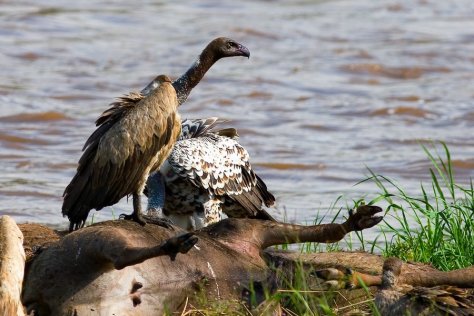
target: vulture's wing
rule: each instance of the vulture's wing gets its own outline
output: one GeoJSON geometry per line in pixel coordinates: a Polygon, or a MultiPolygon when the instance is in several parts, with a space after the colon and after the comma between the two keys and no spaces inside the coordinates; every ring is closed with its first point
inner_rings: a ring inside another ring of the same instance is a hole
{"type": "Polygon", "coordinates": [[[194,138],[198,137],[208,132],[212,129],[218,124],[225,121],[220,120],[216,117],[209,117],[211,118],[199,119],[182,119],[182,127],[181,134],[179,138],[179,141],[187,139],[194,138]]]}
{"type": "Polygon", "coordinates": [[[254,172],[251,168],[247,151],[234,139],[213,133],[209,133],[196,138],[184,140],[177,142],[168,160],[169,164],[175,173],[191,182],[198,187],[204,188],[216,196],[228,197],[237,202],[248,212],[247,217],[257,217],[262,210],[262,202],[267,206],[273,205],[275,199],[267,189],[263,182],[254,172]]]}
{"type": "Polygon", "coordinates": [[[135,103],[125,102],[120,106],[114,105],[97,120],[99,126],[87,141],[84,152],[79,161],[78,171],[64,191],[63,215],[67,215],[72,223],[84,222],[87,217],[89,210],[93,208],[99,210],[104,207],[117,203],[121,198],[138,190],[144,183],[144,178],[150,170],[165,159],[179,135],[181,126],[179,116],[176,112],[177,104],[176,92],[170,83],[165,82],[150,95],[135,103]]]}

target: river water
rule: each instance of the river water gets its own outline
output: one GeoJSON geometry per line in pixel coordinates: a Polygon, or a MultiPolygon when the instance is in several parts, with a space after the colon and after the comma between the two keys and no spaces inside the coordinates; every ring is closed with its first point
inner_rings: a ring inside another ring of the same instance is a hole
{"type": "MultiPolygon", "coordinates": [[[[238,128],[241,142],[250,152],[253,165],[277,198],[278,207],[270,212],[278,218],[301,223],[311,223],[317,214],[324,214],[338,196],[343,195],[336,209],[360,197],[373,199],[378,191],[373,183],[353,186],[368,175],[367,168],[394,179],[409,193],[417,194],[421,181],[429,180],[429,162],[420,144],[429,145],[431,140],[444,140],[450,148],[458,181],[466,184],[474,174],[473,104],[474,92],[474,4],[471,0],[453,1],[238,1],[144,1],[137,5],[132,1],[83,1],[9,0],[0,2],[0,213],[12,215],[19,222],[33,221],[65,226],[67,221],[60,214],[63,190],[74,174],[83,144],[94,128],[93,122],[114,98],[132,90],[141,90],[156,74],[165,73],[175,77],[183,73],[210,40],[218,36],[230,37],[247,46],[251,52],[251,59],[233,58],[220,61],[215,65],[181,108],[181,116],[191,118],[217,116],[230,120],[229,124],[238,128]]],[[[124,199],[118,205],[93,213],[95,222],[132,210],[131,201],[124,199]]]]}

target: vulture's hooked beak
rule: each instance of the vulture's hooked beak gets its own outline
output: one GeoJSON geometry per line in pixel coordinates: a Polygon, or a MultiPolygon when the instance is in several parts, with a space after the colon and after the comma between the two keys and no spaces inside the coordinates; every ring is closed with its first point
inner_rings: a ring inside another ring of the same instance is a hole
{"type": "Polygon", "coordinates": [[[243,56],[249,58],[250,56],[250,51],[244,46],[240,44],[238,46],[238,50],[241,54],[243,56]]]}

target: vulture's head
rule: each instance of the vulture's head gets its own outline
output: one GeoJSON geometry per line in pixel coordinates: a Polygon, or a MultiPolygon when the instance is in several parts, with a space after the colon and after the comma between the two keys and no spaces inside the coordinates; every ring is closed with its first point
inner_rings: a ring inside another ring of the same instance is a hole
{"type": "Polygon", "coordinates": [[[220,37],[215,39],[209,43],[208,48],[212,49],[216,54],[218,58],[241,56],[249,58],[250,54],[249,50],[241,44],[231,39],[223,37],[220,37]]]}

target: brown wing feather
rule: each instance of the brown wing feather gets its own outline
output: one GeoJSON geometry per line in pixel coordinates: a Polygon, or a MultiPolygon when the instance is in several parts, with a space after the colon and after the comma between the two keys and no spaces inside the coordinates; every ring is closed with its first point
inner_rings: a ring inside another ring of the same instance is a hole
{"type": "Polygon", "coordinates": [[[140,101],[145,97],[139,92],[131,92],[128,94],[118,98],[116,102],[110,103],[111,107],[102,113],[96,121],[96,126],[102,125],[104,123],[111,120],[114,121],[118,118],[122,117],[125,112],[131,109],[140,101]]]}
{"type": "Polygon", "coordinates": [[[95,122],[98,127],[91,135],[86,142],[83,148],[83,150],[88,146],[99,140],[113,125],[126,115],[128,111],[132,110],[137,104],[140,101],[145,97],[137,92],[132,92],[127,95],[118,98],[116,102],[111,103],[109,108],[103,112],[95,122]]]}
{"type": "Polygon", "coordinates": [[[80,160],[76,174],[64,191],[63,215],[67,215],[72,223],[79,223],[86,220],[89,211],[93,208],[99,210],[106,206],[115,204],[123,197],[142,189],[149,171],[161,164],[169,153],[180,132],[181,125],[179,116],[176,112],[177,104],[176,92],[170,83],[165,82],[149,96],[134,103],[136,99],[125,97],[104,112],[96,122],[99,126],[87,141],[85,150],[80,160]]]}
{"type": "MultiPolygon", "coordinates": [[[[247,181],[246,184],[249,189],[248,191],[244,191],[240,194],[228,195],[231,200],[235,201],[241,205],[250,213],[247,217],[252,218],[276,221],[269,213],[262,209],[262,203],[269,207],[274,206],[275,198],[268,190],[262,179],[252,170],[245,170],[244,172],[254,173],[246,178],[249,179],[255,179],[255,181],[247,181]]],[[[241,217],[240,212],[234,212],[232,207],[228,208],[224,205],[223,210],[230,217],[241,217]]]]}

